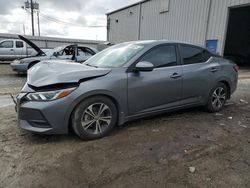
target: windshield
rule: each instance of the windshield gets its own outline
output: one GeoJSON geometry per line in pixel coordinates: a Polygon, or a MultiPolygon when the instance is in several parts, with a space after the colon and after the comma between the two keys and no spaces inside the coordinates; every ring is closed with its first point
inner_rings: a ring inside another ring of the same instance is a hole
{"type": "Polygon", "coordinates": [[[144,45],[140,44],[122,43],[124,44],[119,44],[111,47],[99,53],[92,57],[83,64],[90,66],[105,68],[115,68],[123,66],[126,63],[132,58],[140,51],[145,47],[144,45]]]}
{"type": "Polygon", "coordinates": [[[44,53],[48,56],[50,56],[54,55],[55,52],[58,52],[64,49],[64,47],[56,47],[56,48],[49,50],[46,52],[44,53]]]}

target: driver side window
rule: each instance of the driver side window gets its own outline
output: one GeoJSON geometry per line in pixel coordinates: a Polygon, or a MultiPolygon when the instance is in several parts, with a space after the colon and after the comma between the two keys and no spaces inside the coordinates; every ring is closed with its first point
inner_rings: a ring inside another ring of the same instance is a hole
{"type": "Polygon", "coordinates": [[[70,56],[74,54],[74,49],[69,47],[66,47],[66,48],[58,52],[57,51],[57,56],[70,56]]]}
{"type": "Polygon", "coordinates": [[[141,61],[146,61],[152,63],[156,69],[157,68],[165,67],[176,66],[177,64],[177,62],[176,49],[174,45],[163,45],[156,47],[151,50],[144,55],[140,60],[141,61]]]}

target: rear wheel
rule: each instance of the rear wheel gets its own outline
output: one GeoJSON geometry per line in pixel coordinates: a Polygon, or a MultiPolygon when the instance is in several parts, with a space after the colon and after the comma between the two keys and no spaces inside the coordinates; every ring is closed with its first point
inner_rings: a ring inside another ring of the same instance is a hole
{"type": "Polygon", "coordinates": [[[77,106],[72,115],[72,126],[75,133],[81,138],[85,140],[90,140],[99,138],[103,137],[107,135],[111,132],[115,125],[117,120],[117,112],[116,107],[112,100],[108,98],[100,96],[95,97],[89,98],[85,100],[77,106]]]}
{"type": "Polygon", "coordinates": [[[210,96],[207,105],[207,109],[212,112],[216,112],[220,111],[223,107],[227,99],[228,94],[228,90],[225,84],[221,83],[218,83],[212,90],[210,94],[210,96]]]}

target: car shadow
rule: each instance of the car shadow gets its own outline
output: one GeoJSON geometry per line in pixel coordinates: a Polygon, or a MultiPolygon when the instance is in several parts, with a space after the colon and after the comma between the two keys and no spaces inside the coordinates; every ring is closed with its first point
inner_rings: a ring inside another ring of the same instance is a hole
{"type": "Polygon", "coordinates": [[[176,119],[183,119],[189,117],[194,117],[191,115],[204,114],[213,114],[209,112],[203,107],[196,107],[194,108],[190,108],[184,109],[168,112],[163,113],[156,115],[154,115],[139,119],[128,122],[124,124],[121,128],[123,127],[138,126],[136,125],[137,123],[141,124],[141,122],[146,121],[151,121],[153,122],[157,120],[161,120],[176,119]]]}
{"type": "Polygon", "coordinates": [[[15,74],[16,76],[22,78],[26,78],[27,76],[27,74],[25,73],[19,73],[15,74]]]}
{"type": "MultiPolygon", "coordinates": [[[[136,127],[145,126],[146,123],[151,122],[153,124],[170,120],[182,120],[193,121],[193,118],[196,116],[200,117],[206,115],[210,116],[214,116],[214,113],[212,113],[207,110],[203,107],[197,107],[193,108],[183,109],[181,110],[163,113],[158,115],[150,116],[143,118],[127,122],[123,125],[122,126],[118,126],[113,130],[111,134],[105,137],[105,139],[113,138],[125,132],[130,128],[136,127]]],[[[95,141],[100,140],[100,139],[89,141],[82,140],[73,132],[74,131],[70,129],[69,134],[61,135],[44,135],[31,133],[27,132],[27,134],[25,134],[26,139],[28,139],[32,144],[36,144],[55,143],[65,142],[65,141],[74,143],[91,142],[95,141]]],[[[231,106],[225,106],[221,113],[224,113],[227,109],[232,107],[234,105],[229,105],[231,106]]]]}
{"type": "Polygon", "coordinates": [[[27,143],[37,144],[54,143],[58,143],[66,141],[71,142],[81,142],[81,141],[74,133],[70,132],[69,134],[59,135],[51,135],[39,134],[35,134],[30,132],[26,132],[25,130],[25,139],[29,142],[27,143]]]}

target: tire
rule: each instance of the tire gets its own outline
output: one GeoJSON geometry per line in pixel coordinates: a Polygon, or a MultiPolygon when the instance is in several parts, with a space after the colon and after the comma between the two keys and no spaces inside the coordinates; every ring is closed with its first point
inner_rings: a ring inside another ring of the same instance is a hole
{"type": "Polygon", "coordinates": [[[106,97],[100,96],[95,96],[97,97],[92,97],[85,100],[78,105],[73,112],[72,115],[71,119],[72,123],[72,127],[74,131],[81,139],[86,140],[91,140],[101,138],[108,135],[113,129],[115,126],[117,122],[117,109],[113,101],[106,97]]]}
{"type": "Polygon", "coordinates": [[[223,83],[219,82],[220,83],[217,83],[215,87],[211,90],[208,101],[206,107],[210,112],[220,112],[223,107],[227,99],[228,94],[228,90],[227,86],[223,83]]]}

